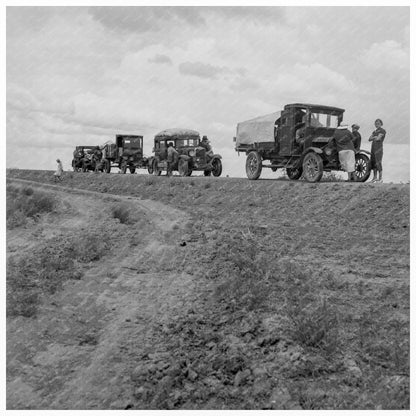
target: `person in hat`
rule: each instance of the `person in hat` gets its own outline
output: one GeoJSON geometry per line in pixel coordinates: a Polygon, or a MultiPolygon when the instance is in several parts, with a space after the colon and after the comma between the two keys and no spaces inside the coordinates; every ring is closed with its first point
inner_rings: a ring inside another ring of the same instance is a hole
{"type": "Polygon", "coordinates": [[[382,171],[383,145],[386,134],[385,128],[382,128],[383,124],[382,119],[376,119],[374,125],[375,123],[376,130],[373,131],[369,139],[370,142],[372,142],[371,147],[371,163],[373,170],[373,177],[371,182],[382,182],[382,171]],[[377,171],[378,173],[378,179],[377,176],[377,171]]]}
{"type": "Polygon", "coordinates": [[[62,164],[59,158],[56,160],[57,164],[57,169],[54,174],[54,180],[55,182],[63,180],[62,179],[63,169],[62,164]]]}
{"type": "Polygon", "coordinates": [[[172,176],[173,169],[174,167],[178,162],[179,155],[177,151],[174,147],[172,142],[168,142],[167,155],[167,176],[172,176]]]}
{"type": "Polygon", "coordinates": [[[336,129],[335,132],[334,137],[338,153],[340,163],[342,169],[348,173],[348,180],[352,181],[355,180],[355,151],[353,141],[353,135],[349,130],[347,125],[343,125],[336,129]]]}
{"type": "Polygon", "coordinates": [[[358,131],[360,128],[361,127],[357,124],[353,124],[351,127],[353,139],[352,141],[353,141],[354,148],[356,153],[360,150],[361,142],[361,136],[359,132],[358,131]]]}
{"type": "Polygon", "coordinates": [[[201,147],[205,148],[207,156],[210,158],[213,156],[212,146],[211,146],[209,141],[206,135],[204,135],[200,144],[201,147]]]}

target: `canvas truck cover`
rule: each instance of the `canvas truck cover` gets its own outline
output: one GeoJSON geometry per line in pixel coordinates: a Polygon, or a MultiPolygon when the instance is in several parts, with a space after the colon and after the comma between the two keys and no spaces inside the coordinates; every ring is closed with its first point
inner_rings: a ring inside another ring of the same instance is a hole
{"type": "Polygon", "coordinates": [[[237,125],[236,140],[236,146],[243,145],[251,144],[255,142],[261,142],[274,141],[274,128],[276,120],[280,117],[281,114],[280,111],[268,115],[257,117],[253,119],[238,123],[237,125]]]}

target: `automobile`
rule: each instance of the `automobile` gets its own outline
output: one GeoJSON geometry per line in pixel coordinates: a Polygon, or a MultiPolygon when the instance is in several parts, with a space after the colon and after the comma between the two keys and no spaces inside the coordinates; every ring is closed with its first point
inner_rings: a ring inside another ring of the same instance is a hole
{"type": "MultiPolygon", "coordinates": [[[[246,175],[251,181],[259,178],[263,168],[269,168],[275,171],[281,168],[285,169],[289,179],[296,180],[302,177],[309,182],[317,182],[321,180],[324,171],[340,171],[341,167],[335,141],[336,134],[346,127],[341,126],[345,110],[341,108],[322,105],[296,103],[285,105],[282,111],[248,120],[237,124],[235,143],[235,151],[246,153],[246,175]]],[[[355,153],[355,181],[364,182],[369,178],[371,171],[370,152],[361,149],[355,153]]]]}
{"type": "Polygon", "coordinates": [[[110,173],[112,167],[117,167],[124,175],[129,168],[130,174],[134,174],[138,168],[148,168],[148,158],[143,155],[143,136],[139,135],[124,135],[120,134],[116,136],[115,143],[106,143],[103,147],[103,158],[104,170],[106,173],[110,173]]]}
{"type": "Polygon", "coordinates": [[[189,129],[174,128],[164,130],[155,135],[154,140],[153,156],[149,160],[149,168],[154,175],[158,175],[167,170],[167,147],[170,142],[179,154],[178,159],[172,169],[178,171],[180,176],[191,176],[193,171],[203,171],[205,176],[210,176],[211,174],[216,177],[220,176],[222,172],[222,168],[221,155],[208,152],[206,148],[201,145],[201,140],[199,132],[189,129]]]}
{"type": "Polygon", "coordinates": [[[73,158],[71,164],[74,172],[94,170],[96,169],[96,163],[97,161],[95,156],[94,158],[94,152],[97,148],[97,146],[80,145],[76,147],[73,153],[73,158]]]}

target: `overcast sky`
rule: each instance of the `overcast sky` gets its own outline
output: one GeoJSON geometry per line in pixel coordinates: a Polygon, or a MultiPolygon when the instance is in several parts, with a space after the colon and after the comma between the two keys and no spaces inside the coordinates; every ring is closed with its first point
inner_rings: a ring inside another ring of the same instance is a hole
{"type": "Polygon", "coordinates": [[[346,108],[344,121],[360,124],[365,149],[370,147],[367,141],[376,118],[381,118],[387,131],[385,158],[385,178],[396,182],[409,180],[409,51],[410,25],[409,7],[72,7],[7,7],[7,167],[54,169],[57,156],[64,162],[64,167],[69,170],[74,146],[102,144],[120,133],[143,134],[145,139],[145,153],[151,154],[153,136],[163,129],[175,127],[191,128],[209,136],[215,151],[224,155],[224,172],[231,176],[244,175],[245,158],[236,154],[232,142],[237,122],[281,110],[286,103],[307,102],[346,108]]]}

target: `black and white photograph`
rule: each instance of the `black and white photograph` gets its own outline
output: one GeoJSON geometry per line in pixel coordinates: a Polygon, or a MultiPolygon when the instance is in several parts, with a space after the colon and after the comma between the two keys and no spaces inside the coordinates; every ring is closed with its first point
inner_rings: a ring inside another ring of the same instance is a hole
{"type": "Polygon", "coordinates": [[[410,60],[415,7],[408,2],[329,3],[286,2],[248,3],[176,2],[96,3],[24,3],[7,1],[2,5],[4,38],[5,160],[4,303],[5,411],[99,411],[214,411],[411,410],[410,368],[411,174],[411,75],[415,76],[410,60]]]}

